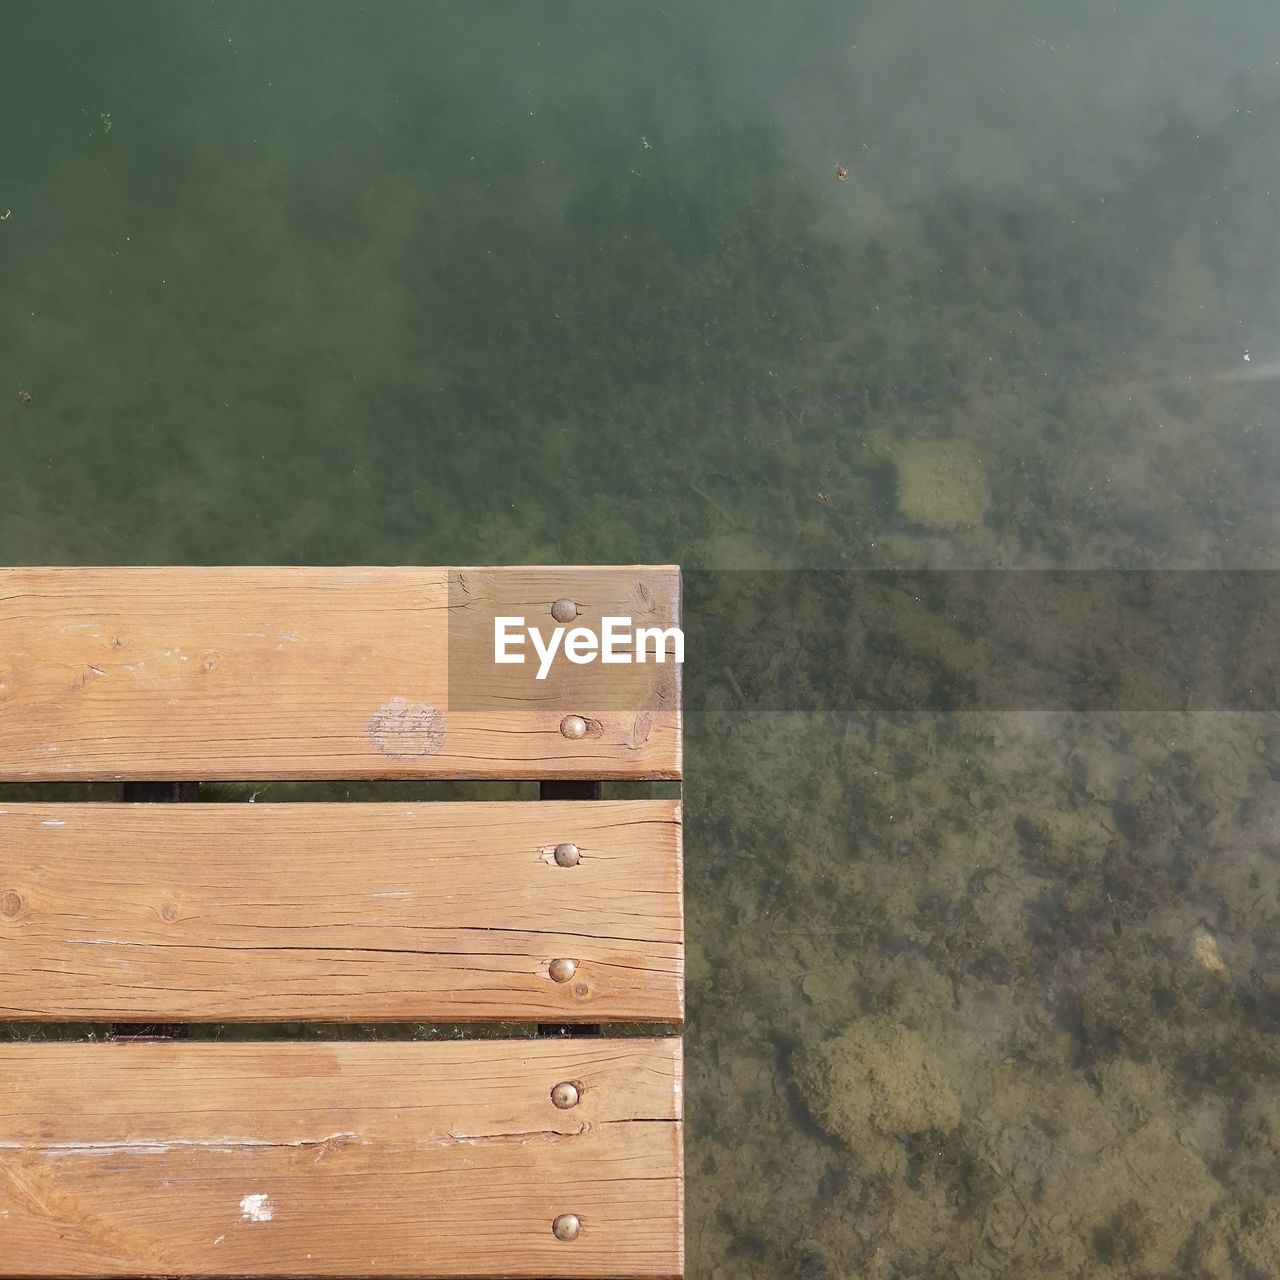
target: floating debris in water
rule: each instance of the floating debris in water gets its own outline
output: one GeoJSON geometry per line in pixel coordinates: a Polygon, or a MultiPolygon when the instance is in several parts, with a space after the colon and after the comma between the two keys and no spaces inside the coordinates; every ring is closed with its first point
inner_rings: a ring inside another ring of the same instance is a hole
{"type": "Polygon", "coordinates": [[[847,168],[843,165],[837,165],[835,171],[836,178],[838,182],[844,182],[848,180],[849,172],[847,168]]]}

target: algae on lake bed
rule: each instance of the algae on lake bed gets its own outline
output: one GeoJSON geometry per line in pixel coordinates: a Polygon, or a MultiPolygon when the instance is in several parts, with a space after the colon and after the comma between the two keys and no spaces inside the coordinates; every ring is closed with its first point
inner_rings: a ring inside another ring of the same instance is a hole
{"type": "Polygon", "coordinates": [[[694,759],[787,761],[788,787],[689,788],[690,847],[701,829],[717,832],[718,866],[690,865],[690,934],[697,952],[689,1049],[691,1245],[709,1275],[1262,1276],[1278,1242],[1276,1145],[1280,1140],[1280,850],[1273,835],[1280,806],[1280,726],[1273,715],[956,714],[858,717],[712,715],[694,759]],[[1209,935],[1222,965],[1206,964],[1201,939],[1209,935]]]}

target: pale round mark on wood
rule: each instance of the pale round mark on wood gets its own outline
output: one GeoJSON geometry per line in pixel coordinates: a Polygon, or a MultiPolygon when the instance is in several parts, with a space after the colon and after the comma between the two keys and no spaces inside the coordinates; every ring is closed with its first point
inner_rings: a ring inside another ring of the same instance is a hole
{"type": "Polygon", "coordinates": [[[274,1213],[267,1193],[252,1193],[244,1196],[240,1201],[241,1220],[257,1223],[268,1222],[272,1220],[274,1213]]]}
{"type": "Polygon", "coordinates": [[[428,704],[411,702],[401,697],[391,699],[376,711],[369,722],[368,735],[379,751],[389,758],[401,760],[414,759],[441,751],[445,735],[445,718],[437,708],[428,704]]]}

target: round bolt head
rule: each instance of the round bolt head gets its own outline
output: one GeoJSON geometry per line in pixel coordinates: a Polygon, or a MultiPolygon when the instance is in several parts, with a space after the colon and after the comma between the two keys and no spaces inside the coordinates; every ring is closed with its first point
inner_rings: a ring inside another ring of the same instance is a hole
{"type": "Polygon", "coordinates": [[[576,1085],[571,1082],[562,1082],[555,1085],[551,1091],[551,1100],[557,1109],[569,1109],[577,1105],[580,1099],[580,1094],[576,1085]]]}
{"type": "Polygon", "coordinates": [[[557,865],[565,868],[577,865],[580,859],[580,851],[577,845],[570,842],[557,844],[554,851],[554,859],[557,865]]]}
{"type": "Polygon", "coordinates": [[[583,717],[576,715],[570,715],[563,718],[560,725],[560,730],[563,736],[569,739],[581,739],[586,735],[588,726],[586,721],[583,717]]]}
{"type": "Polygon", "coordinates": [[[554,602],[551,608],[551,613],[555,621],[562,623],[572,622],[579,614],[577,603],[564,597],[554,602]]]}
{"type": "Polygon", "coordinates": [[[580,1232],[581,1224],[577,1215],[570,1213],[557,1216],[552,1223],[552,1232],[557,1239],[565,1242],[575,1240],[580,1232]]]}
{"type": "Polygon", "coordinates": [[[556,958],[551,961],[548,972],[553,981],[560,983],[568,982],[576,972],[577,960],[566,958],[556,958]]]}

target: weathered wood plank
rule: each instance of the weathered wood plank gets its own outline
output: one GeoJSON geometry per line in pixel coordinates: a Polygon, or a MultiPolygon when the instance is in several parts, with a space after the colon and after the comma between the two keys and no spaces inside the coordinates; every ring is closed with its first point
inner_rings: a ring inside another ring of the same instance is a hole
{"type": "Polygon", "coordinates": [[[0,1204],[5,1274],[19,1276],[183,1276],[670,1277],[682,1275],[681,1068],[678,1040],[290,1043],[9,1044],[0,1047],[0,1204]],[[578,1082],[581,1102],[566,1111],[553,1106],[550,1091],[564,1081],[578,1082]],[[582,1229],[572,1242],[555,1239],[551,1224],[560,1214],[577,1214],[582,1229]]]}
{"type": "Polygon", "coordinates": [[[679,671],[671,662],[622,665],[556,663],[547,680],[536,680],[537,664],[494,666],[493,618],[525,615],[533,626],[554,628],[551,606],[560,598],[576,602],[575,624],[597,627],[606,615],[627,616],[646,626],[666,627],[680,620],[679,572],[672,567],[421,569],[413,568],[21,568],[0,570],[0,780],[240,780],[284,778],[674,778],[681,773],[679,671]],[[560,727],[569,715],[585,720],[585,736],[567,738],[560,727]]]}
{"type": "Polygon", "coordinates": [[[322,804],[6,804],[0,807],[0,1017],[148,1021],[301,1019],[532,1020],[545,1022],[680,1021],[684,1010],[680,803],[648,801],[322,804]],[[559,957],[578,962],[570,981],[553,981],[548,966],[559,957]],[[554,851],[561,842],[579,846],[577,865],[558,866],[554,851]]]}

